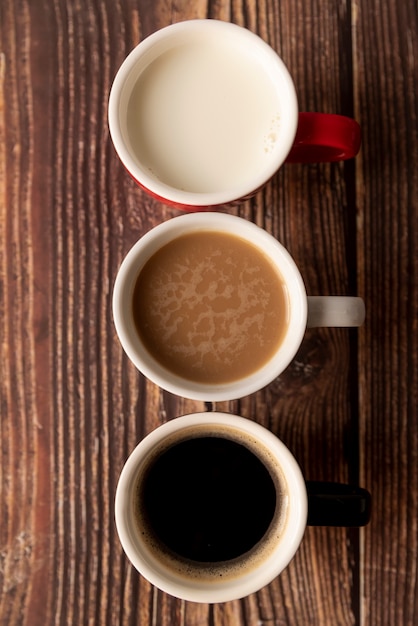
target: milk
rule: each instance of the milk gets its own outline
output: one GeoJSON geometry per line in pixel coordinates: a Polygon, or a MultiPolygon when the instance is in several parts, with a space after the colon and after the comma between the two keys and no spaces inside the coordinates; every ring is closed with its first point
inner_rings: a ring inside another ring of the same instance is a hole
{"type": "Polygon", "coordinates": [[[139,165],[159,181],[184,191],[202,193],[232,189],[263,171],[272,155],[280,132],[280,115],[278,87],[256,56],[247,53],[243,47],[226,42],[221,43],[211,40],[186,42],[164,52],[150,63],[138,77],[127,106],[127,126],[132,151],[139,165]]]}

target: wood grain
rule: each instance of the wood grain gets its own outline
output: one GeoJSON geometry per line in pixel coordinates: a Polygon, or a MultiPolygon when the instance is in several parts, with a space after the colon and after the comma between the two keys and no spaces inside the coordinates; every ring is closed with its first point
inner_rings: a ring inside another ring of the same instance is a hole
{"type": "Polygon", "coordinates": [[[418,622],[417,563],[418,546],[417,319],[417,268],[416,264],[418,175],[416,70],[418,20],[415,2],[344,0],[338,2],[294,0],[199,0],[195,2],[159,0],[3,0],[0,6],[0,503],[0,623],[9,626],[54,624],[194,626],[280,625],[405,626],[418,622]],[[296,82],[301,109],[355,115],[363,129],[363,148],[355,163],[285,166],[255,198],[225,209],[262,225],[288,247],[300,268],[309,294],[356,294],[365,297],[368,321],[359,332],[340,329],[310,329],[293,364],[266,389],[240,400],[210,407],[165,393],[139,375],[122,352],[114,331],[111,310],[112,283],[123,257],[137,239],[156,224],[178,214],[142,193],[125,173],[110,143],[107,124],[107,98],[113,78],[125,55],[148,34],[174,21],[206,17],[233,21],[257,33],[282,55],[296,82]],[[180,414],[211,408],[235,412],[269,427],[295,453],[307,478],[359,482],[373,493],[372,523],[363,530],[308,528],[300,550],[286,571],[263,590],[240,601],[211,606],[182,602],[155,589],[132,568],[122,552],[115,530],[113,504],[118,475],[130,451],[151,429],[180,414]]]}
{"type": "Polygon", "coordinates": [[[357,38],[355,50],[356,100],[365,139],[365,148],[356,165],[359,185],[358,202],[361,218],[358,231],[360,275],[359,282],[371,314],[361,337],[360,354],[360,388],[362,401],[361,442],[361,477],[373,492],[375,513],[369,531],[364,533],[364,619],[366,623],[411,624],[417,619],[418,600],[417,561],[418,540],[416,487],[418,483],[417,422],[417,323],[418,319],[416,245],[417,241],[418,151],[415,139],[417,135],[417,10],[410,4],[390,3],[384,7],[373,2],[356,7],[357,38]],[[382,46],[382,40],[391,44],[382,46]]]}

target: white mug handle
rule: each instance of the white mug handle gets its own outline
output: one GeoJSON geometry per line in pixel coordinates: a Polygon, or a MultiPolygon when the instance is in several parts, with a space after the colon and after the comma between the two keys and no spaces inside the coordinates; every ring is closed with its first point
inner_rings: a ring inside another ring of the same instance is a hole
{"type": "Polygon", "coordinates": [[[307,327],[357,327],[363,324],[365,317],[365,308],[364,301],[359,297],[331,296],[308,296],[308,312],[307,327]]]}

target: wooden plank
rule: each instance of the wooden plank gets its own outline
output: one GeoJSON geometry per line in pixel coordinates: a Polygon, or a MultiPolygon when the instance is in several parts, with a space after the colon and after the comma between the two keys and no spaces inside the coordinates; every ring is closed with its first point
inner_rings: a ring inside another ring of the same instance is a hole
{"type": "Polygon", "coordinates": [[[362,269],[359,279],[369,312],[369,318],[361,337],[360,351],[361,415],[361,475],[374,497],[374,514],[370,528],[363,533],[364,556],[363,560],[364,594],[362,624],[412,624],[418,622],[417,570],[416,563],[418,535],[417,468],[417,389],[417,346],[418,292],[416,254],[418,178],[416,64],[418,56],[416,7],[411,3],[356,3],[352,6],[355,13],[355,41],[356,109],[363,128],[364,144],[362,155],[357,162],[359,221],[359,264],[362,269]]]}

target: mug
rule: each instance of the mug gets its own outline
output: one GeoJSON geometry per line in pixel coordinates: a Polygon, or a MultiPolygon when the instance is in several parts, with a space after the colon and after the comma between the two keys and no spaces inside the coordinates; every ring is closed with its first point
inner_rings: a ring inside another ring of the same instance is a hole
{"type": "Polygon", "coordinates": [[[110,134],[118,156],[136,183],[157,199],[184,209],[219,206],[245,198],[253,194],[271,178],[284,162],[317,162],[349,159],[357,155],[361,140],[360,128],[353,119],[341,115],[313,113],[299,113],[295,87],[287,68],[274,50],[259,37],[246,29],[231,23],[203,18],[172,24],[148,36],[126,58],[114,79],[109,98],[108,117],[110,134]]]}
{"type": "Polygon", "coordinates": [[[237,216],[216,212],[199,212],[184,214],[161,223],[143,236],[131,249],[123,261],[116,277],[113,295],[113,315],[115,327],[122,347],[137,369],[162,388],[180,396],[196,400],[217,401],[238,399],[264,387],[281,374],[291,362],[300,347],[307,326],[359,326],[364,322],[365,310],[363,299],[357,297],[321,296],[308,297],[298,268],[287,250],[271,235],[251,222],[237,216]]]}
{"type": "Polygon", "coordinates": [[[118,481],[115,502],[115,519],[120,542],[129,560],[145,578],[160,589],[176,597],[194,602],[215,603],[238,599],[257,591],[277,577],[293,558],[302,540],[307,524],[339,526],[362,526],[368,523],[370,515],[370,494],[364,489],[336,483],[305,482],[297,462],[287,447],[272,433],[252,420],[225,413],[211,412],[193,414],[176,418],[155,429],[141,441],[128,458],[118,481]]]}

